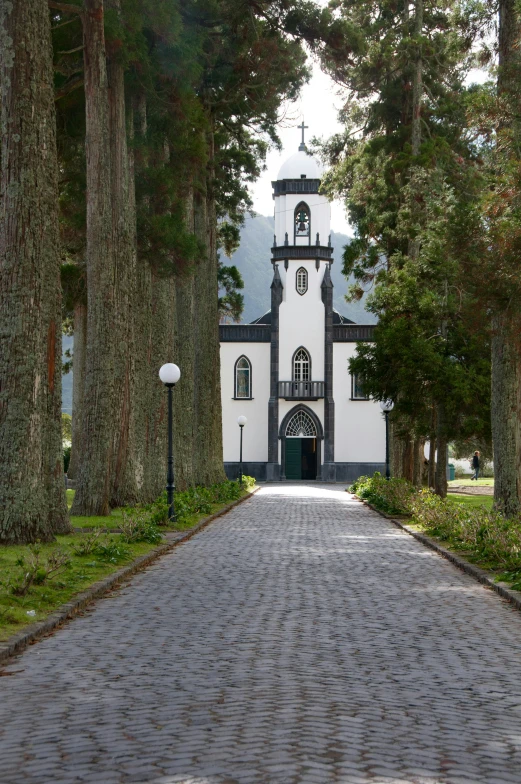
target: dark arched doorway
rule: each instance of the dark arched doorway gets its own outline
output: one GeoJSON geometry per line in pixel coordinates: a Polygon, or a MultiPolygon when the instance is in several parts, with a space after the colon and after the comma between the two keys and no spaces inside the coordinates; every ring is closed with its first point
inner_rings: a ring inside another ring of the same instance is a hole
{"type": "Polygon", "coordinates": [[[282,446],[281,453],[281,480],[315,480],[321,478],[321,446],[323,438],[323,431],[321,423],[315,412],[311,409],[304,405],[299,405],[286,414],[281,424],[279,434],[282,446]]]}

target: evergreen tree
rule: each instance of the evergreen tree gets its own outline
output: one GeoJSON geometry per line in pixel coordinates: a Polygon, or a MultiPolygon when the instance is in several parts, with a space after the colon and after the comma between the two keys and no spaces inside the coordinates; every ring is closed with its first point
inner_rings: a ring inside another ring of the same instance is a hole
{"type": "MultiPolygon", "coordinates": [[[[466,369],[470,357],[463,337],[472,327],[476,305],[464,282],[464,274],[454,253],[453,225],[465,209],[465,201],[476,199],[475,172],[476,155],[465,137],[465,117],[462,82],[469,64],[467,57],[472,40],[467,30],[481,18],[482,10],[476,3],[468,9],[457,3],[440,3],[424,0],[402,6],[389,2],[380,2],[378,15],[365,0],[341,3],[342,14],[361,32],[358,45],[344,65],[324,59],[325,66],[350,89],[350,98],[345,109],[346,132],[329,141],[324,150],[333,167],[324,185],[330,194],[344,196],[356,233],[355,241],[344,251],[344,274],[354,273],[357,281],[350,294],[356,298],[369,286],[377,286],[369,306],[380,316],[375,346],[359,347],[360,358],[352,366],[367,375],[367,387],[380,399],[392,393],[397,403],[393,417],[393,473],[420,481],[423,450],[414,440],[436,434],[439,455],[435,485],[441,496],[446,493],[445,464],[446,442],[456,424],[447,407],[458,407],[482,377],[481,356],[469,376],[466,370],[460,376],[467,379],[464,393],[450,397],[458,356],[466,369]],[[472,318],[465,326],[450,333],[466,314],[472,318]],[[464,302],[453,295],[458,291],[464,293],[464,302]],[[430,373],[437,366],[438,377],[430,373]]],[[[461,407],[458,427],[463,425],[461,407]]]]}

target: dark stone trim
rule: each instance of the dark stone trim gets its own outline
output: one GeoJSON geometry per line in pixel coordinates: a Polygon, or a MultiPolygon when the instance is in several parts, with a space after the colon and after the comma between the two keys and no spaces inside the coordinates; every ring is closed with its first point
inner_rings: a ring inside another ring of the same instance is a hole
{"type": "Polygon", "coordinates": [[[272,248],[272,263],[289,259],[315,260],[319,259],[333,262],[332,253],[334,252],[332,247],[312,245],[283,245],[272,248]]]}
{"type": "Polygon", "coordinates": [[[374,330],[376,325],[367,325],[335,324],[333,327],[333,342],[346,342],[369,341],[374,341],[374,330]]]}
{"type": "Polygon", "coordinates": [[[231,325],[228,324],[224,325],[219,325],[219,336],[220,342],[264,342],[269,343],[271,340],[271,329],[270,325],[258,324],[235,324],[231,325]]]}
{"type": "MultiPolygon", "coordinates": [[[[349,484],[363,475],[373,475],[377,470],[385,474],[385,463],[328,463],[324,462],[321,466],[320,475],[317,474],[317,481],[345,484],[349,484]]],[[[255,462],[243,462],[243,473],[254,477],[259,481],[285,481],[285,475],[280,472],[281,466],[266,462],[255,462]]],[[[229,479],[237,479],[240,467],[239,461],[223,463],[226,475],[229,479]]],[[[317,439],[317,471],[319,464],[321,439],[317,439]]],[[[283,459],[285,459],[285,437],[282,441],[283,447],[283,459]]]]}
{"type": "MultiPolygon", "coordinates": [[[[270,397],[268,405],[268,462],[274,466],[278,465],[278,428],[279,406],[278,391],[279,369],[279,309],[283,295],[283,287],[278,267],[275,263],[273,280],[271,286],[271,328],[270,339],[271,343],[270,358],[270,397]]],[[[273,476],[276,472],[275,466],[270,472],[273,476]]]]}
{"type": "MultiPolygon", "coordinates": [[[[260,481],[266,481],[266,469],[268,464],[265,462],[256,462],[252,461],[248,462],[243,462],[243,475],[251,476],[260,481]]],[[[234,480],[238,479],[240,471],[240,465],[239,460],[235,462],[225,462],[224,465],[225,474],[229,480],[234,480]]]]}
{"type": "Polygon", "coordinates": [[[252,400],[252,364],[248,357],[244,354],[241,354],[237,359],[234,365],[234,399],[247,400],[252,400]],[[245,359],[248,363],[249,367],[249,395],[246,397],[237,397],[237,364],[241,359],[245,359]]]}
{"type": "Polygon", "coordinates": [[[322,296],[325,312],[324,363],[325,396],[324,401],[324,430],[325,434],[324,447],[324,464],[334,463],[335,414],[335,408],[333,394],[333,285],[330,274],[330,268],[327,264],[321,286],[322,296]]]}
{"type": "Polygon", "coordinates": [[[273,193],[275,197],[292,193],[311,194],[318,194],[320,185],[320,179],[309,179],[289,179],[274,181],[272,181],[273,193]]]}
{"type": "Polygon", "coordinates": [[[286,432],[287,426],[292,417],[299,411],[302,410],[310,416],[314,423],[317,435],[317,480],[322,480],[322,441],[324,438],[324,433],[321,422],[318,416],[312,409],[305,405],[299,404],[292,408],[284,417],[281,423],[279,431],[279,437],[281,441],[281,473],[280,478],[283,482],[286,478],[285,473],[286,449],[286,432]]]}

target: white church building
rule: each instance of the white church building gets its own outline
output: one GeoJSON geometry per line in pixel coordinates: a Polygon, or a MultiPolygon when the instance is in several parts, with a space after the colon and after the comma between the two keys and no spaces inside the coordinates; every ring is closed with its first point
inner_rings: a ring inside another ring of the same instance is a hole
{"type": "Polygon", "coordinates": [[[318,162],[308,154],[302,141],[298,151],[283,164],[273,185],[275,228],[272,257],[271,309],[250,324],[220,324],[222,410],[224,466],[229,478],[236,478],[239,471],[239,415],[248,418],[243,433],[243,472],[261,480],[318,480],[330,482],[349,482],[361,475],[385,470],[385,424],[379,404],[365,396],[357,378],[350,374],[347,360],[355,354],[357,341],[372,341],[374,326],[354,324],[333,309],[333,286],[330,273],[333,255],[330,237],[330,205],[326,197],[319,193],[321,171],[318,162]]]}

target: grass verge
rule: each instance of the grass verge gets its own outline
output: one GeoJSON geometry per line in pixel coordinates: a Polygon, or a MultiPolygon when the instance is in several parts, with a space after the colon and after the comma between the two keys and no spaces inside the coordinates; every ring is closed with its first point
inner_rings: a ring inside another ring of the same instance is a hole
{"type": "MultiPolygon", "coordinates": [[[[251,481],[244,491],[231,489],[234,496],[219,503],[206,503],[203,511],[188,513],[186,507],[179,523],[172,525],[155,525],[148,520],[146,509],[126,510],[127,518],[134,516],[141,528],[137,531],[127,527],[124,535],[100,530],[125,524],[124,510],[117,510],[109,517],[92,517],[70,518],[73,525],[80,519],[82,527],[94,531],[76,531],[72,534],[58,537],[54,543],[30,546],[18,545],[0,545],[0,641],[4,641],[30,624],[42,620],[76,595],[152,550],[159,544],[163,534],[169,531],[183,531],[193,528],[205,518],[218,513],[233,501],[249,495],[255,487],[251,481]],[[152,541],[131,541],[143,535],[152,541]]],[[[67,490],[67,499],[70,508],[74,495],[74,490],[67,490]]],[[[221,494],[230,492],[229,482],[221,489],[221,494]]]]}
{"type": "Polygon", "coordinates": [[[452,494],[444,500],[428,490],[419,490],[406,480],[394,478],[387,482],[378,472],[372,477],[361,477],[349,488],[362,499],[367,501],[380,511],[394,516],[402,515],[410,517],[410,525],[451,551],[460,555],[473,564],[492,573],[493,578],[506,583],[515,590],[521,590],[521,517],[507,518],[492,509],[493,501],[492,496],[477,496],[452,494]]]}

